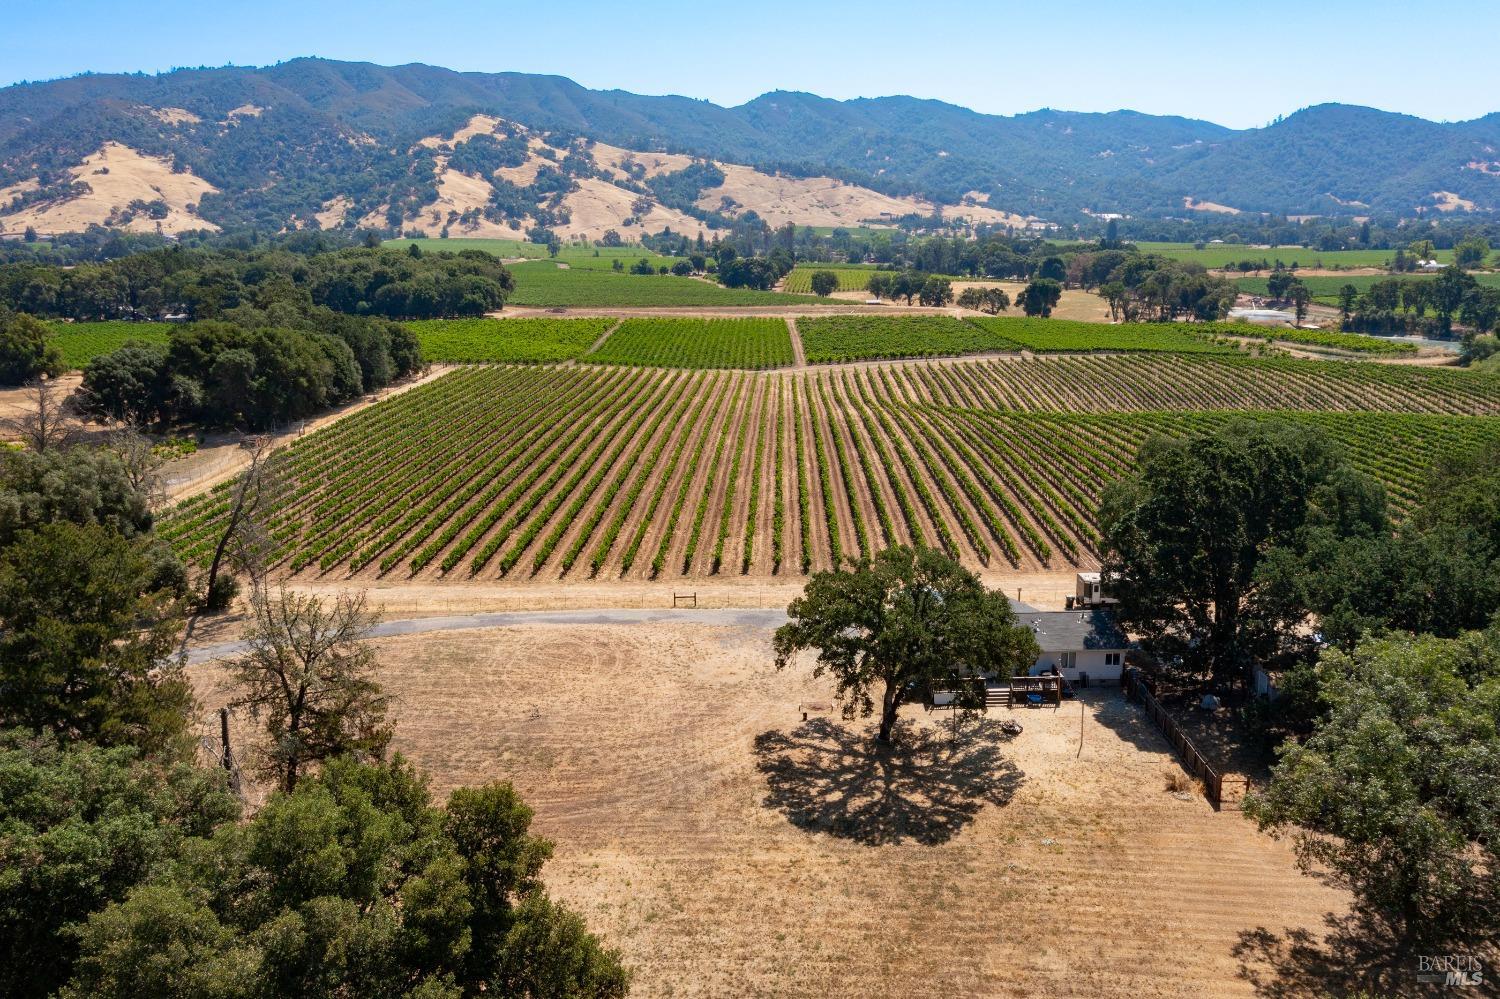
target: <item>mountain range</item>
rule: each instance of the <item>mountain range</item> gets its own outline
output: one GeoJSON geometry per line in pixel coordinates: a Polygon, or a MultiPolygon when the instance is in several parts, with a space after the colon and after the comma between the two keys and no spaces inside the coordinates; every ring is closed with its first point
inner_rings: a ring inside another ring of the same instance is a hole
{"type": "Polygon", "coordinates": [[[653,200],[663,219],[737,214],[755,206],[737,193],[755,187],[774,202],[773,177],[871,193],[882,217],[943,206],[986,206],[994,215],[1066,223],[1092,215],[1188,216],[1195,212],[1260,212],[1280,215],[1409,216],[1424,212],[1492,212],[1500,208],[1500,113],[1467,122],[1441,123],[1349,105],[1312,106],[1258,129],[1233,130],[1205,121],[1130,112],[1089,113],[1043,110],[1012,116],[985,115],[947,103],[901,96],[838,101],[803,93],[771,92],[732,109],[690,98],[589,90],[563,77],[514,73],[463,73],[421,64],[392,67],[304,58],[272,66],[184,69],[158,75],[88,75],[0,88],[0,225],[5,231],[97,221],[140,228],[365,222],[428,225],[435,210],[499,226],[560,225],[579,210],[557,185],[606,184],[622,193],[595,190],[589,203],[632,204],[621,224],[648,224],[653,200]],[[677,154],[655,170],[640,170],[632,157],[567,156],[597,143],[619,152],[677,154]],[[727,164],[753,168],[739,188],[720,180],[727,164]],[[461,153],[455,137],[488,135],[461,153]],[[497,163],[524,175],[509,179],[489,167],[497,163]]]}

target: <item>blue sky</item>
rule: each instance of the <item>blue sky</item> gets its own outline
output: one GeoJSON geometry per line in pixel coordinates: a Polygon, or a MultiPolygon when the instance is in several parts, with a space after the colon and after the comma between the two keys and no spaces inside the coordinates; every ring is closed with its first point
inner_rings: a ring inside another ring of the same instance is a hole
{"type": "Polygon", "coordinates": [[[1468,119],[1500,109],[1500,5],[1490,1],[1441,7],[1385,0],[1264,0],[1258,3],[1079,0],[982,3],[953,0],[842,3],[643,0],[528,0],[518,3],[475,0],[259,0],[245,3],[175,0],[4,0],[5,22],[0,37],[0,84],[92,72],[163,71],[177,66],[266,64],[306,54],[390,64],[425,62],[461,70],[542,72],[565,75],[589,87],[687,95],[733,106],[770,89],[803,90],[837,98],[907,93],[1006,115],[1045,107],[1096,112],[1122,108],[1203,118],[1234,127],[1257,126],[1300,107],[1330,101],[1363,104],[1440,120],[1468,119]],[[1442,22],[1423,25],[1423,11],[1435,11],[1442,22]]]}

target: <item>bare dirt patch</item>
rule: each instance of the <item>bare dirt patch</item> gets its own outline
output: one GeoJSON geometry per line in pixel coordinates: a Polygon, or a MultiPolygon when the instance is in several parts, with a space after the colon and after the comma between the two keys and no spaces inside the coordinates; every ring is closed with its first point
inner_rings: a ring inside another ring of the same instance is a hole
{"type": "Polygon", "coordinates": [[[1203,201],[1191,196],[1183,196],[1183,207],[1188,210],[1219,214],[1237,215],[1241,214],[1240,210],[1232,207],[1208,201],[1203,201]]]}
{"type": "Polygon", "coordinates": [[[166,215],[158,220],[140,211],[120,227],[139,232],[160,232],[173,235],[189,230],[219,228],[197,217],[196,206],[204,195],[218,191],[214,186],[188,171],[174,172],[171,161],[142,154],[129,147],[115,142],[108,142],[69,172],[75,180],[88,184],[90,192],[78,197],[38,203],[0,219],[0,232],[20,232],[29,226],[41,233],[74,232],[116,221],[118,213],[134,201],[166,203],[166,215]]]}
{"type": "Polygon", "coordinates": [[[199,116],[182,108],[170,107],[146,109],[158,120],[166,125],[194,124],[202,121],[199,116]]]}
{"type": "Polygon", "coordinates": [[[694,162],[693,157],[680,154],[632,151],[597,141],[591,149],[595,165],[602,170],[609,171],[615,180],[628,179],[630,175],[625,168],[630,163],[638,164],[644,171],[644,176],[649,178],[686,169],[694,162]]]}
{"type": "MultiPolygon", "coordinates": [[[[11,420],[36,411],[35,402],[30,390],[23,387],[0,388],[0,420],[11,420]]],[[[61,391],[62,398],[66,399],[80,388],[83,376],[75,371],[57,377],[55,384],[61,391]]]]}
{"type": "MultiPolygon", "coordinates": [[[[1055,318],[1098,323],[1111,323],[1108,305],[1103,298],[1092,292],[1069,288],[1064,290],[1058,304],[1051,315],[1055,318]]],[[[1026,282],[992,281],[957,281],[952,284],[955,297],[968,287],[1002,287],[1014,303],[1026,286],[1026,282]]],[[[1020,306],[1013,306],[1009,314],[1017,314],[1020,306]]],[[[980,313],[966,312],[961,314],[976,315],[980,313]]]]}
{"type": "Polygon", "coordinates": [[[682,233],[693,233],[702,229],[702,222],[652,200],[646,213],[638,213],[634,206],[640,195],[598,178],[585,178],[578,181],[579,189],[566,195],[562,203],[571,213],[571,219],[566,225],[558,227],[558,233],[566,239],[580,237],[597,240],[609,229],[629,231],[624,220],[634,217],[640,232],[657,232],[666,227],[682,233]]]}
{"type": "MultiPolygon", "coordinates": [[[[737,205],[730,214],[753,210],[774,227],[790,222],[800,225],[826,226],[889,225],[904,214],[932,215],[939,207],[921,199],[885,195],[873,190],[827,177],[798,177],[769,174],[748,166],[720,163],[718,168],[726,175],[722,186],[704,190],[697,203],[700,208],[717,210],[726,196],[737,205]]],[[[976,204],[940,207],[946,218],[1024,227],[1029,219],[1011,213],[976,204]]]]}
{"type": "MultiPolygon", "coordinates": [[[[830,694],[800,666],[781,674],[770,669],[769,635],[758,628],[649,625],[537,626],[381,639],[382,680],[397,699],[398,747],[431,772],[434,792],[495,779],[512,780],[536,812],[536,829],[558,844],[546,876],[550,890],[578,910],[635,969],[636,996],[1208,996],[1253,994],[1240,969],[1241,934],[1317,931],[1322,914],[1343,907],[1341,897],[1295,872],[1290,847],[1261,836],[1242,817],[1166,793],[1161,776],[1173,757],[1137,710],[1109,691],[1051,710],[1017,711],[1025,733],[1007,742],[983,724],[951,741],[949,721],[914,710],[900,750],[876,751],[864,723],[802,722],[795,705],[830,694]]],[[[191,668],[208,725],[225,695],[215,666],[191,668]]]]}
{"type": "Polygon", "coordinates": [[[321,229],[327,230],[339,227],[343,224],[349,212],[353,207],[352,201],[345,196],[340,195],[324,203],[321,209],[314,215],[321,229]]]}
{"type": "Polygon", "coordinates": [[[1475,203],[1452,192],[1444,191],[1432,192],[1431,198],[1433,199],[1436,210],[1445,214],[1458,211],[1471,212],[1476,209],[1475,203]]]}
{"type": "Polygon", "coordinates": [[[478,135],[493,135],[504,123],[502,119],[490,115],[475,114],[449,138],[438,136],[429,136],[422,139],[416,144],[421,147],[436,149],[450,149],[478,135]]]}
{"type": "Polygon", "coordinates": [[[493,188],[488,181],[462,173],[448,167],[446,157],[437,160],[437,201],[422,208],[423,218],[435,229],[439,229],[455,215],[462,216],[471,212],[478,213],[478,217],[467,223],[454,222],[454,231],[463,236],[477,238],[517,238],[521,233],[521,226],[513,221],[493,222],[483,218],[482,213],[489,203],[493,188]]]}

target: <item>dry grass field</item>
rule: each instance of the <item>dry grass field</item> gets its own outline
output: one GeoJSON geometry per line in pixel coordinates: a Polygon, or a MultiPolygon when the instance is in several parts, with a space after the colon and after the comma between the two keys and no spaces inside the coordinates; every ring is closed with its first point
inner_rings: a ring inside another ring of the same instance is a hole
{"type": "MultiPolygon", "coordinates": [[[[1108,304],[1101,296],[1092,292],[1070,288],[1064,290],[1058,304],[1052,311],[1053,318],[1098,323],[1111,322],[1108,304]]],[[[1026,282],[981,280],[977,281],[957,281],[951,284],[956,297],[969,287],[999,287],[1004,289],[1013,301],[1017,300],[1026,287],[1026,282]]],[[[1014,306],[1007,314],[1020,314],[1020,306],[1014,306]]]]}
{"type": "MultiPolygon", "coordinates": [[[[1176,766],[1163,741],[1116,691],[1097,692],[1060,710],[1018,711],[1026,732],[1010,742],[996,736],[993,718],[951,740],[945,719],[935,727],[915,708],[902,752],[872,756],[862,723],[799,719],[797,702],[828,697],[803,664],[776,674],[765,628],[696,626],[540,625],[380,639],[383,683],[397,696],[398,747],[431,772],[436,795],[462,784],[511,779],[537,811],[536,828],[557,842],[547,881],[634,966],[636,996],[1202,996],[1254,994],[1242,968],[1245,934],[1320,929],[1324,914],[1341,908],[1341,897],[1295,871],[1289,847],[1260,835],[1237,813],[1215,813],[1200,796],[1173,797],[1163,775],[1176,766]]],[[[223,700],[215,666],[193,668],[206,719],[223,700]]]]}
{"type": "Polygon", "coordinates": [[[91,191],[81,196],[39,203],[0,219],[0,232],[17,233],[31,227],[42,233],[76,232],[96,224],[108,224],[133,201],[165,202],[167,215],[159,220],[140,213],[122,226],[134,232],[160,232],[171,236],[189,230],[219,228],[195,215],[200,198],[217,190],[212,184],[188,171],[176,173],[167,159],[146,155],[117,142],[109,142],[69,171],[75,181],[86,183],[91,191]]]}

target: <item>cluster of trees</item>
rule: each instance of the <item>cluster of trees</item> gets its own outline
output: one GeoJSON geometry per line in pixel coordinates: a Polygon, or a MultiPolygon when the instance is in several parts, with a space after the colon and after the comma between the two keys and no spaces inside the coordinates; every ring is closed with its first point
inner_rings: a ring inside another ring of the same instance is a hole
{"type": "Polygon", "coordinates": [[[1493,444],[1443,459],[1415,513],[1397,524],[1379,483],[1349,466],[1318,431],[1294,424],[1256,420],[1177,440],[1154,439],[1140,450],[1137,472],[1108,490],[1099,513],[1107,579],[1124,623],[1158,662],[1160,677],[1191,688],[1206,683],[1225,696],[1251,687],[1257,665],[1280,675],[1281,697],[1257,716],[1285,742],[1270,787],[1248,807],[1265,828],[1297,834],[1300,858],[1310,871],[1323,869],[1404,944],[1493,940],[1500,932],[1494,872],[1500,862],[1500,808],[1487,761],[1500,757],[1500,448],[1493,444]]]}
{"type": "Polygon", "coordinates": [[[40,237],[32,230],[28,230],[21,241],[9,240],[0,241],[0,263],[27,262],[68,266],[81,263],[106,261],[141,252],[165,248],[172,245],[196,245],[216,239],[209,231],[184,233],[174,239],[155,233],[140,233],[90,224],[84,231],[40,237]]]}
{"type": "Polygon", "coordinates": [[[956,300],[959,307],[983,312],[994,315],[1007,310],[1011,304],[1010,298],[1004,289],[996,287],[975,287],[971,286],[958,295],[956,300]]]}
{"type": "Polygon", "coordinates": [[[886,270],[948,275],[954,277],[1024,280],[1036,275],[1044,260],[1066,253],[1093,248],[1094,244],[1056,244],[1031,236],[1014,234],[1006,230],[982,228],[972,235],[921,235],[901,228],[856,230],[837,228],[827,235],[813,228],[786,224],[775,229],[750,210],[714,229],[711,237],[665,232],[641,237],[644,244],[662,255],[685,256],[695,252],[717,257],[722,246],[729,245],[740,257],[773,256],[779,252],[794,263],[873,263],[886,270]]]}
{"type": "Polygon", "coordinates": [[[909,305],[916,301],[925,306],[943,306],[954,300],[950,279],[937,275],[930,275],[916,270],[896,271],[876,271],[869,276],[868,292],[876,298],[903,299],[909,305]]]}
{"type": "Polygon", "coordinates": [[[81,407],[91,417],[133,425],[193,423],[208,427],[266,430],[311,415],[410,376],[422,367],[419,345],[407,328],[386,320],[341,314],[318,306],[302,310],[280,303],[264,310],[244,305],[221,313],[221,318],[175,328],[167,344],[132,342],[89,363],[84,373],[81,407]]]}
{"type": "Polygon", "coordinates": [[[176,247],[139,253],[108,261],[65,268],[33,262],[0,265],[0,306],[38,316],[80,320],[157,319],[170,314],[205,320],[245,304],[264,309],[278,303],[326,307],[343,312],[397,319],[479,315],[500,307],[514,286],[511,274],[490,254],[472,250],[424,254],[416,245],[405,252],[381,249],[376,245],[307,254],[281,244],[250,250],[176,247]]]}
{"type": "Polygon", "coordinates": [[[0,385],[19,385],[36,378],[58,376],[66,369],[62,356],[46,324],[28,315],[12,312],[0,306],[0,385]]]}
{"type": "Polygon", "coordinates": [[[229,667],[234,709],[259,723],[253,746],[223,746],[219,767],[201,763],[194,736],[199,711],[178,650],[192,592],[185,569],[150,532],[149,505],[126,460],[114,451],[77,448],[0,454],[0,787],[0,994],[16,997],[331,995],[451,997],[482,994],[611,997],[625,994],[629,974],[575,914],[548,898],[539,876],[551,845],[529,832],[532,813],[505,782],[455,791],[441,808],[432,805],[425,775],[389,749],[392,730],[367,635],[373,619],[359,596],[328,601],[257,589],[246,652],[229,667]],[[270,798],[252,814],[238,791],[249,773],[263,781],[270,798]]]}
{"type": "Polygon", "coordinates": [[[1500,246],[1500,223],[1483,220],[1483,216],[1454,216],[1423,219],[1418,223],[1409,217],[1389,212],[1375,212],[1362,221],[1329,217],[1292,220],[1276,215],[1201,216],[1193,219],[1136,217],[1093,224],[1093,231],[1114,232],[1115,236],[1134,241],[1202,243],[1218,240],[1230,245],[1247,247],[1247,261],[1261,261],[1261,255],[1250,247],[1298,246],[1327,251],[1358,249],[1386,250],[1422,259],[1432,259],[1432,249],[1449,250],[1469,241],[1482,240],[1489,246],[1500,246]],[[1424,253],[1417,244],[1431,243],[1424,253]]]}
{"type": "MultiPolygon", "coordinates": [[[[870,286],[871,295],[939,306],[952,302],[951,278],[1025,280],[1029,287],[1015,300],[1030,316],[1050,315],[1065,287],[1096,290],[1106,298],[1116,321],[1220,320],[1232,306],[1238,290],[1230,279],[1210,275],[1202,266],[1143,253],[1113,238],[1099,243],[1058,244],[1008,233],[982,231],[976,238],[916,237],[898,230],[853,232],[836,228],[828,237],[789,224],[774,230],[757,219],[751,224],[742,216],[731,231],[716,233],[711,240],[666,232],[644,241],[659,253],[680,255],[705,254],[714,259],[722,283],[769,290],[793,265],[837,261],[879,264],[870,286]]],[[[977,307],[1000,312],[993,297],[977,307]]]]}
{"type": "Polygon", "coordinates": [[[795,261],[792,256],[778,248],[764,257],[741,256],[732,244],[726,242],[720,244],[714,251],[717,277],[721,284],[730,288],[749,288],[757,290],[769,290],[793,268],[795,261]]]}
{"type": "MultiPolygon", "coordinates": [[[[1345,329],[1365,333],[1389,335],[1421,334],[1445,337],[1452,335],[1455,320],[1476,332],[1488,332],[1500,327],[1500,289],[1479,285],[1473,276],[1454,264],[1431,278],[1389,278],[1373,283],[1362,293],[1352,284],[1340,288],[1339,299],[1342,325],[1345,329]]],[[[1300,281],[1287,282],[1274,273],[1269,280],[1290,288],[1290,293],[1306,297],[1300,281]]]]}
{"type": "Polygon", "coordinates": [[[1200,265],[1172,260],[1160,256],[1107,249],[1074,255],[1067,263],[1068,281],[1078,287],[1093,289],[1108,303],[1113,319],[1124,322],[1177,320],[1212,321],[1223,319],[1234,304],[1239,290],[1232,280],[1211,275],[1200,265]]]}

